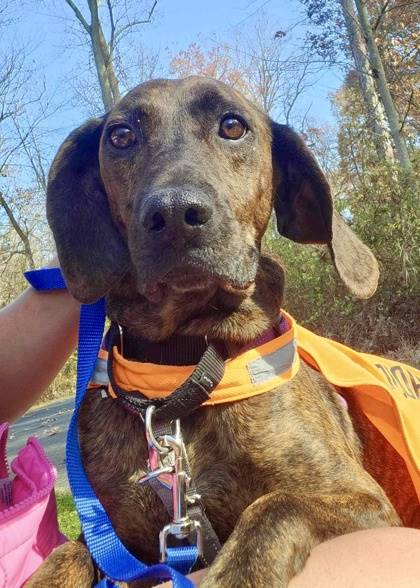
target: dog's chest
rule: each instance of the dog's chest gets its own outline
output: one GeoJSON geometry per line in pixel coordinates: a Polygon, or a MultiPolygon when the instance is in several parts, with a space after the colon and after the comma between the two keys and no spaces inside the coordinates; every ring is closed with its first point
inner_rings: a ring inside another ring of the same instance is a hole
{"type": "MultiPolygon", "coordinates": [[[[324,484],[326,492],[334,482],[331,478],[331,462],[334,461],[334,470],[340,473],[343,459],[337,447],[344,438],[341,426],[328,419],[334,435],[314,444],[313,439],[319,431],[319,421],[328,418],[318,393],[307,418],[301,418],[302,402],[297,402],[296,382],[289,386],[242,402],[202,408],[181,423],[194,484],[202,499],[207,515],[222,543],[228,538],[243,511],[260,496],[281,488],[291,493],[303,488],[319,491],[324,484]]],[[[99,391],[88,392],[81,410],[79,422],[79,431],[84,465],[95,491],[106,509],[119,536],[130,549],[145,561],[151,563],[158,558],[158,533],[170,518],[161,500],[147,484],[139,485],[139,479],[146,473],[148,452],[143,421],[128,412],[115,401],[108,398],[103,399],[99,391]]]]}
{"type": "MultiPolygon", "coordinates": [[[[110,399],[103,399],[99,392],[89,392],[80,413],[79,426],[83,462],[94,489],[107,511],[120,538],[136,553],[146,561],[154,562],[158,556],[158,537],[160,529],[171,520],[164,505],[148,484],[139,484],[139,479],[146,473],[148,453],[143,422],[110,399]]],[[[231,425],[230,410],[204,409],[190,421],[181,424],[194,483],[198,492],[202,497],[206,512],[222,542],[230,535],[241,513],[259,494],[255,482],[257,473],[247,457],[247,449],[242,439],[237,439],[231,425]]]]}

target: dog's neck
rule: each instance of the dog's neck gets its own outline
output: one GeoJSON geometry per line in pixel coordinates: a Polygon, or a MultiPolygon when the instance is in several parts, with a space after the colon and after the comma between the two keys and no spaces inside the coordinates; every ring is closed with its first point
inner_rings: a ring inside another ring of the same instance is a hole
{"type": "Polygon", "coordinates": [[[275,325],[267,329],[258,337],[245,345],[218,339],[212,340],[202,336],[195,336],[173,335],[164,341],[154,342],[131,334],[127,329],[123,329],[121,340],[120,349],[125,359],[160,365],[182,366],[198,364],[209,344],[212,343],[217,349],[219,353],[224,360],[235,357],[241,353],[264,344],[283,334],[289,327],[286,319],[280,315],[275,325]]]}
{"type": "Polygon", "coordinates": [[[203,296],[171,298],[158,305],[154,305],[142,297],[131,298],[132,287],[127,283],[125,292],[120,290],[108,299],[108,316],[124,327],[126,341],[133,359],[144,359],[139,349],[144,348],[144,340],[157,343],[156,347],[150,346],[150,354],[167,356],[177,348],[181,359],[196,357],[205,344],[205,338],[222,342],[231,356],[247,343],[256,339],[265,331],[277,323],[281,305],[283,292],[283,271],[279,263],[267,256],[261,255],[253,292],[248,296],[243,298],[220,291],[210,293],[207,299],[203,296]]]}
{"type": "MultiPolygon", "coordinates": [[[[162,341],[151,341],[130,332],[130,331],[124,327],[122,337],[122,350],[123,356],[127,359],[162,365],[176,365],[181,366],[197,364],[202,356],[208,344],[206,337],[200,336],[195,336],[173,335],[162,341]]],[[[218,348],[222,348],[221,342],[216,342],[218,348]]]]}

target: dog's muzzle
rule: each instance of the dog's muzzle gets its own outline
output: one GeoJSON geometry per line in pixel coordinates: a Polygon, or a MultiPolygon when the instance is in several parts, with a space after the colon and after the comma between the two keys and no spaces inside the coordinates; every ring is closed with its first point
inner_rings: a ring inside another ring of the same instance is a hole
{"type": "Polygon", "coordinates": [[[132,259],[136,269],[139,292],[158,303],[167,293],[169,289],[178,293],[194,290],[205,290],[210,293],[222,284],[239,289],[247,287],[254,279],[256,266],[257,252],[246,247],[238,229],[239,225],[235,219],[228,205],[210,188],[206,190],[189,186],[151,191],[145,195],[139,195],[129,229],[128,240],[132,259]]]}

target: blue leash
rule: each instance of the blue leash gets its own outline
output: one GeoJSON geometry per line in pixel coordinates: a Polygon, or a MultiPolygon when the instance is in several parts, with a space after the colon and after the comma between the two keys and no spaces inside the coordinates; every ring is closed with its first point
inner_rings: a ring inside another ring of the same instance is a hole
{"type": "MultiPolygon", "coordinates": [[[[75,404],[67,435],[66,456],[68,478],[82,527],[87,546],[98,567],[108,577],[97,584],[98,588],[110,588],[116,585],[111,580],[128,582],[142,578],[159,580],[167,579],[172,580],[174,588],[194,588],[194,584],[183,575],[189,572],[197,559],[198,553],[196,546],[169,548],[167,563],[148,566],[140,561],[130,553],[119,539],[106,512],[90,484],[82,463],[77,428],[78,413],[95,365],[102,339],[105,320],[105,300],[101,299],[93,304],[81,306],[79,329],[77,368],[77,378],[75,404]]],[[[59,268],[47,268],[38,270],[32,270],[25,273],[26,280],[37,290],[44,291],[67,288],[59,268]]]]}

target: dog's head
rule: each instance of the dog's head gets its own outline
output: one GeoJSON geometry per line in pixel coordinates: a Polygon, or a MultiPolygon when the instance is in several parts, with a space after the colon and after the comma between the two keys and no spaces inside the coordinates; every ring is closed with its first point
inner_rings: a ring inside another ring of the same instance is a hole
{"type": "Polygon", "coordinates": [[[243,296],[251,289],[257,274],[261,241],[274,206],[279,232],[298,243],[327,243],[339,274],[351,291],[359,297],[368,297],[375,291],[378,278],[377,264],[370,250],[364,246],[334,211],[328,184],[316,161],[299,136],[288,127],[274,123],[236,91],[217,81],[195,77],[182,80],[156,80],[138,86],[128,94],[104,117],[90,121],[73,132],[60,148],[51,169],[48,190],[48,217],[56,241],[59,258],[70,291],[82,302],[91,302],[109,292],[129,273],[138,293],[156,305],[172,294],[222,290],[243,296]]]}

